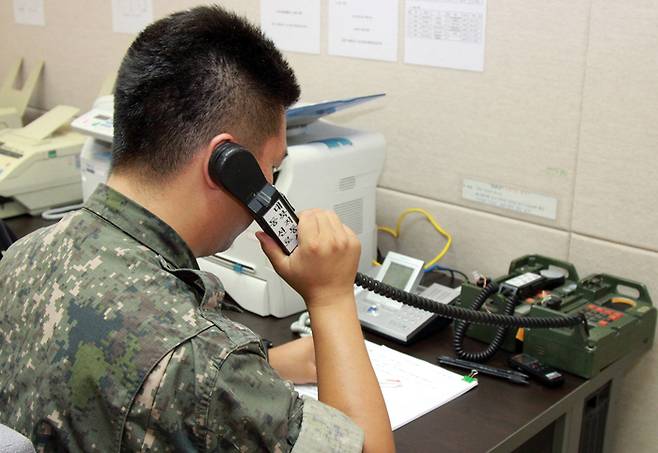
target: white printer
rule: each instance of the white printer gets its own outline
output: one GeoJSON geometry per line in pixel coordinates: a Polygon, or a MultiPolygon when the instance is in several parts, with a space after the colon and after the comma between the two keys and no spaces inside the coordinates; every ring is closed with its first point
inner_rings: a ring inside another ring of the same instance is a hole
{"type": "Polygon", "coordinates": [[[94,103],[92,110],[76,118],[71,125],[73,129],[88,136],[85,141],[80,154],[80,174],[82,182],[82,192],[83,200],[86,201],[98,185],[108,180],[111,163],[111,151],[113,136],[113,95],[106,95],[98,98],[94,103]]]}
{"type": "MultiPolygon", "coordinates": [[[[275,176],[275,185],[288,199],[297,211],[312,208],[333,209],[343,222],[357,234],[362,244],[359,270],[367,271],[376,255],[376,239],[375,202],[376,186],[385,159],[385,141],[382,134],[343,128],[317,118],[328,114],[379,97],[375,95],[293,108],[288,111],[288,152],[275,176]]],[[[255,235],[259,227],[255,222],[237,238],[229,249],[221,253],[198,259],[200,268],[218,275],[227,291],[242,307],[257,314],[284,317],[304,310],[305,306],[301,296],[279,277],[262,251],[255,235]]],[[[72,124],[75,129],[90,136],[85,144],[81,157],[81,168],[83,180],[83,191],[87,197],[99,181],[105,181],[109,164],[112,135],[112,96],[98,98],[93,110],[76,119],[72,124]]]]}
{"type": "Polygon", "coordinates": [[[0,130],[0,219],[27,213],[34,215],[52,207],[77,202],[81,199],[80,175],[78,165],[78,157],[85,137],[68,129],[69,122],[79,110],[74,107],[60,105],[54,108],[23,128],[0,130]]]}

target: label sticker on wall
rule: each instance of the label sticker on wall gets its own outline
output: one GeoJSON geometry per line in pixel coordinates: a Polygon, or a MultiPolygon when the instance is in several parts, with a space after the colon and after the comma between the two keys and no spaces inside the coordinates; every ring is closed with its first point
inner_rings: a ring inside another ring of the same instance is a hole
{"type": "Polygon", "coordinates": [[[558,201],[556,198],[521,190],[506,187],[499,184],[495,184],[469,179],[463,179],[462,196],[464,199],[485,204],[490,206],[553,220],[557,220],[557,211],[558,201]]]}

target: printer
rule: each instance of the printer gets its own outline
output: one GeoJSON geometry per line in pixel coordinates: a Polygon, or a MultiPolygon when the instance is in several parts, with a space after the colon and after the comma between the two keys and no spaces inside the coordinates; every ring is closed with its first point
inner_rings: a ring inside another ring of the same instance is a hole
{"type": "Polygon", "coordinates": [[[43,61],[39,60],[24,82],[20,89],[15,88],[22,63],[22,59],[18,58],[10,68],[5,78],[0,86],[0,129],[9,128],[19,128],[23,126],[22,119],[43,67],[43,61]]]}
{"type": "Polygon", "coordinates": [[[111,165],[111,150],[113,138],[113,95],[105,95],[100,97],[94,102],[92,110],[76,118],[70,125],[73,129],[87,136],[80,154],[80,174],[82,186],[82,193],[83,201],[87,200],[98,185],[107,181],[111,165]]]}
{"type": "Polygon", "coordinates": [[[27,213],[35,215],[51,207],[77,202],[81,199],[80,173],[78,166],[78,157],[85,137],[71,130],[68,126],[70,121],[79,110],[74,107],[59,105],[26,126],[18,129],[0,129],[0,219],[27,213]]]}
{"type": "MultiPolygon", "coordinates": [[[[342,221],[357,234],[362,244],[359,271],[370,270],[372,260],[376,258],[377,230],[375,216],[375,203],[376,185],[384,164],[385,152],[385,140],[382,134],[345,128],[320,119],[325,115],[381,96],[374,95],[345,100],[322,103],[288,109],[287,115],[288,135],[287,155],[274,175],[274,184],[288,199],[296,210],[319,208],[334,210],[342,221]]],[[[218,276],[230,296],[245,309],[263,316],[285,317],[305,309],[302,297],[277,275],[254,236],[259,227],[254,221],[247,230],[237,237],[229,250],[197,260],[199,267],[218,276]]],[[[83,148],[80,161],[85,198],[97,184],[106,180],[110,162],[110,151],[112,139],[112,96],[98,98],[91,111],[77,118],[72,124],[73,128],[89,136],[83,148]]]]}

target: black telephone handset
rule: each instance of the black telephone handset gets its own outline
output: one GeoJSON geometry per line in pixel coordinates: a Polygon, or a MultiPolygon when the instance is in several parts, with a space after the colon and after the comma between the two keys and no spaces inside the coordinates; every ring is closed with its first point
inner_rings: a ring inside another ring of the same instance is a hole
{"type": "MultiPolygon", "coordinates": [[[[231,142],[223,142],[215,148],[209,161],[209,175],[215,183],[222,186],[239,201],[245,205],[261,228],[278,243],[286,254],[291,255],[297,246],[297,230],[298,218],[295,214],[294,209],[285,197],[272,185],[267,182],[254,155],[242,146],[231,142]]],[[[376,280],[358,272],[354,283],[363,288],[406,304],[432,312],[447,318],[464,320],[473,323],[502,326],[547,328],[583,325],[587,332],[587,321],[583,315],[575,315],[555,317],[522,317],[489,313],[438,303],[430,299],[406,292],[376,280]]]]}
{"type": "Polygon", "coordinates": [[[289,202],[273,185],[269,184],[264,176],[256,159],[247,149],[235,143],[229,142],[223,142],[215,148],[211,156],[209,164],[209,174],[215,183],[222,186],[238,200],[245,205],[261,228],[276,241],[286,254],[290,255],[298,245],[297,238],[297,230],[298,218],[289,202]]]}

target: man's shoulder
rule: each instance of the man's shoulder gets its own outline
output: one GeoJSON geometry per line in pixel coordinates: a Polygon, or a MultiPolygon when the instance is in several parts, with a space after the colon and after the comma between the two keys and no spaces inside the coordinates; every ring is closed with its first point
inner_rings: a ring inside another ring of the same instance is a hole
{"type": "Polygon", "coordinates": [[[180,300],[195,298],[193,294],[185,284],[162,268],[157,254],[120,230],[112,226],[91,212],[80,210],[66,217],[56,224],[36,231],[18,241],[9,248],[0,263],[0,279],[17,290],[28,288],[52,289],[57,293],[61,292],[75,297],[81,302],[88,296],[94,299],[113,297],[117,302],[124,298],[135,298],[139,295],[149,295],[155,298],[162,293],[180,300]]]}
{"type": "Polygon", "coordinates": [[[37,262],[46,259],[54,259],[66,256],[74,251],[93,253],[97,251],[125,241],[125,236],[119,230],[112,228],[102,219],[89,212],[81,209],[66,216],[56,224],[36,230],[15,242],[6,252],[4,257],[9,261],[28,259],[37,262]],[[89,244],[98,244],[98,247],[88,247],[89,244]],[[107,244],[104,248],[101,244],[107,244]]]}

